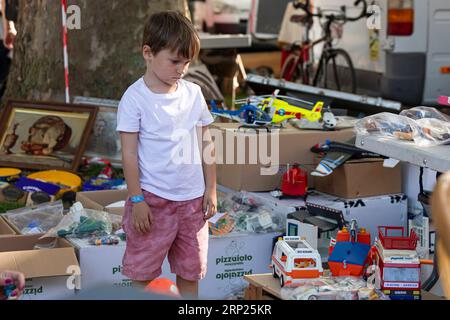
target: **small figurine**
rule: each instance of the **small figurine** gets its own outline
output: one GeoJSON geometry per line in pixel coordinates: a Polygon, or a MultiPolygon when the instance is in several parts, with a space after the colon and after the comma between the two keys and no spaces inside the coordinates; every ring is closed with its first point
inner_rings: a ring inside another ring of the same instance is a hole
{"type": "Polygon", "coordinates": [[[106,236],[104,237],[99,237],[90,239],[90,244],[99,246],[102,245],[115,245],[119,244],[120,240],[121,239],[117,236],[106,236]]]}

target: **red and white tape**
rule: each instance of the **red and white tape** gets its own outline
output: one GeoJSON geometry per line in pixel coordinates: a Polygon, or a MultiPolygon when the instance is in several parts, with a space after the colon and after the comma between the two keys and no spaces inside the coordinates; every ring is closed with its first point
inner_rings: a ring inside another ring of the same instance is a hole
{"type": "Polygon", "coordinates": [[[61,0],[62,15],[63,37],[63,46],[64,62],[65,84],[65,93],[66,103],[70,103],[69,81],[69,62],[67,46],[68,41],[66,40],[68,39],[67,34],[67,0],[61,0]]]}

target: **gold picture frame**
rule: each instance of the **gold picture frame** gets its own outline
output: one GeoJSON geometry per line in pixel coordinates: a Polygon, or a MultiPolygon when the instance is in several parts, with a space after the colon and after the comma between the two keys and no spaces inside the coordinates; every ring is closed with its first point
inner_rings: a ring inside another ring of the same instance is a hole
{"type": "Polygon", "coordinates": [[[53,102],[37,102],[9,100],[0,120],[0,166],[30,169],[47,170],[51,169],[68,170],[76,173],[79,165],[98,112],[98,106],[69,104],[53,102]]]}

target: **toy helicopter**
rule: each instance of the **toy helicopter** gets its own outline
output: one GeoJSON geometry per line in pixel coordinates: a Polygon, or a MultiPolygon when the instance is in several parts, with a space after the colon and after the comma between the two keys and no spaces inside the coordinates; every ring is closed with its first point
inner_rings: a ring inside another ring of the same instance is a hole
{"type": "Polygon", "coordinates": [[[327,111],[322,115],[324,108],[324,102],[320,101],[315,104],[311,102],[304,100],[286,96],[278,95],[279,90],[276,90],[272,95],[252,96],[246,99],[236,100],[236,105],[243,105],[240,109],[235,111],[219,109],[214,101],[211,104],[211,113],[214,115],[224,117],[241,123],[245,126],[281,126],[291,119],[304,119],[316,123],[324,129],[333,129],[336,124],[336,120],[334,116],[331,112],[327,111]],[[313,107],[312,110],[292,105],[285,100],[295,101],[302,105],[306,104],[313,107]],[[328,121],[323,121],[325,119],[328,121]]]}
{"type": "Polygon", "coordinates": [[[256,127],[269,125],[273,122],[270,116],[257,107],[249,103],[249,102],[244,105],[238,110],[226,110],[218,108],[216,103],[213,99],[211,102],[211,113],[214,115],[233,120],[234,121],[239,122],[246,126],[254,126],[256,127]]]}

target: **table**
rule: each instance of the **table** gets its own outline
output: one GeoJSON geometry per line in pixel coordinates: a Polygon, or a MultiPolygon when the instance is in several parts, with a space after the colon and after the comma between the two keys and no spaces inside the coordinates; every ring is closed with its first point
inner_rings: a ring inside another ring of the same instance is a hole
{"type": "Polygon", "coordinates": [[[250,47],[252,42],[251,41],[251,35],[247,34],[219,34],[199,33],[200,40],[202,49],[214,49],[229,48],[250,47]]]}
{"type": "Polygon", "coordinates": [[[385,156],[402,161],[408,162],[414,165],[428,168],[440,172],[445,172],[450,170],[450,145],[445,145],[429,147],[420,147],[411,142],[391,139],[381,137],[364,135],[357,135],[355,146],[385,156]]]}
{"type": "MultiPolygon", "coordinates": [[[[250,283],[245,292],[244,299],[247,300],[270,300],[281,299],[281,295],[280,293],[281,287],[279,282],[277,279],[273,278],[272,274],[256,274],[252,275],[245,275],[243,279],[250,283]]],[[[431,293],[426,291],[422,291],[422,300],[444,300],[444,298],[435,295],[431,293]]]]}

